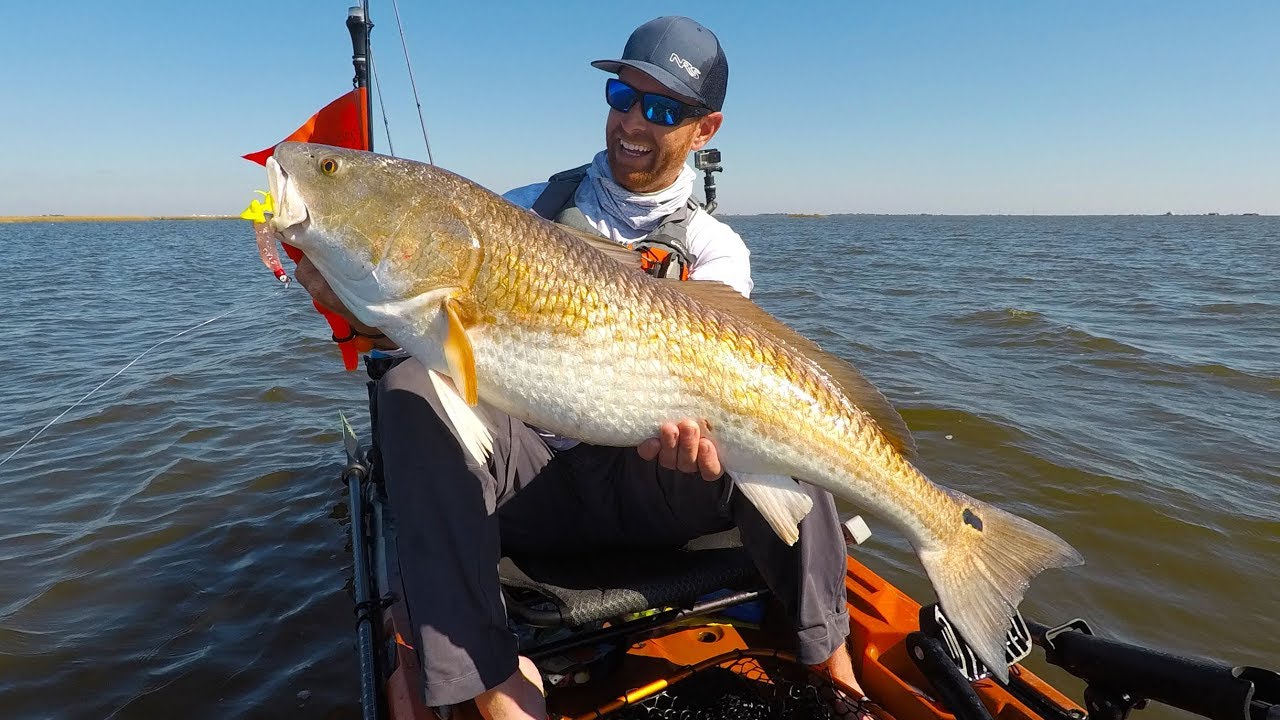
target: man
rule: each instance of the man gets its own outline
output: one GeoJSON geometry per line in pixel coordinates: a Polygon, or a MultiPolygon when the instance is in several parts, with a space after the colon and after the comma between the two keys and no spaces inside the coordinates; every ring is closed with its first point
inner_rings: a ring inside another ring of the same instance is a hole
{"type": "MultiPolygon", "coordinates": [[[[471,465],[444,421],[424,368],[392,354],[391,361],[371,360],[370,375],[376,380],[373,425],[388,495],[397,517],[397,541],[409,612],[418,633],[428,706],[446,706],[472,699],[487,718],[546,717],[538,669],[519,653],[508,627],[495,565],[507,552],[552,552],[580,547],[679,547],[696,537],[738,526],[745,547],[796,629],[796,652],[803,661],[857,688],[846,644],[848,625],[844,588],[845,546],[831,495],[802,483],[815,502],[793,547],[783,544],[723,471],[714,446],[700,435],[695,418],[667,424],[636,449],[599,447],[545,433],[507,416],[499,419],[492,460],[485,466],[471,465]]],[[[749,253],[738,235],[690,201],[696,175],[686,164],[689,153],[705,146],[720,128],[728,74],[727,60],[714,33],[686,17],[662,17],[641,26],[631,36],[620,59],[591,63],[618,76],[606,82],[606,146],[587,167],[508,192],[506,199],[555,220],[623,242],[645,240],[657,250],[654,271],[678,272],[690,281],[722,281],[748,297],[752,288],[749,253]]],[[[305,259],[296,276],[318,301],[353,320],[305,259]]],[[[377,330],[353,323],[357,330],[376,337],[377,330]]]]}

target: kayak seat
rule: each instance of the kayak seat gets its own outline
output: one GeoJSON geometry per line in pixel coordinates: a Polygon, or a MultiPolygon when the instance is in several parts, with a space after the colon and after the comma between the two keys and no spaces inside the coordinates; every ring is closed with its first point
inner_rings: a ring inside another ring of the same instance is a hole
{"type": "Polygon", "coordinates": [[[718,547],[707,549],[670,549],[615,552],[597,555],[567,554],[503,557],[498,566],[509,616],[518,621],[537,626],[579,626],[651,609],[669,607],[690,608],[698,598],[718,590],[754,590],[766,588],[748,553],[741,547],[718,547]]]}

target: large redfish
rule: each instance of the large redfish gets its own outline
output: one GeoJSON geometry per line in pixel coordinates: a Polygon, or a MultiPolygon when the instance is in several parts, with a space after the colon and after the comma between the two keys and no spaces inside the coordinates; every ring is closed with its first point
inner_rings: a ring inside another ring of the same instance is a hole
{"type": "Polygon", "coordinates": [[[456,174],[418,162],[327,146],[285,143],[277,147],[267,170],[277,210],[273,227],[314,262],[343,303],[364,323],[379,328],[429,368],[452,379],[453,421],[474,453],[485,441],[470,437],[476,424],[457,417],[479,402],[551,432],[599,445],[634,446],[655,435],[663,422],[696,418],[737,485],[788,544],[811,504],[792,478],[811,482],[891,523],[910,540],[937,593],[941,606],[983,661],[1006,680],[1003,645],[1006,630],[1031,578],[1045,569],[1082,563],[1079,554],[1055,534],[984,502],[934,484],[912,465],[913,443],[902,419],[881,394],[857,372],[720,283],[663,281],[649,277],[591,241],[526,211],[456,174]]]}

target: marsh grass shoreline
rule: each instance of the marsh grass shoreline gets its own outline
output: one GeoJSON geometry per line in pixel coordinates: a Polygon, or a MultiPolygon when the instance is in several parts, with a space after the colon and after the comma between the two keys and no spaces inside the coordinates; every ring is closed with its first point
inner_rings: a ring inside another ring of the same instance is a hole
{"type": "Polygon", "coordinates": [[[40,215],[36,216],[0,216],[0,223],[29,223],[52,222],[127,222],[150,221],[196,220],[219,220],[238,219],[239,215],[168,215],[164,216],[122,215],[40,215]]]}

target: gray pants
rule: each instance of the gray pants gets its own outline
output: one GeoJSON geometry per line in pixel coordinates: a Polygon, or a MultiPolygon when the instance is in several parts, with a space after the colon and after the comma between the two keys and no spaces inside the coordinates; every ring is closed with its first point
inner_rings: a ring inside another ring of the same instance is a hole
{"type": "Polygon", "coordinates": [[[681,547],[694,537],[739,527],[743,544],[796,630],[796,653],[808,665],[827,659],[849,634],[845,594],[846,549],[832,495],[803,483],[800,487],[814,499],[813,509],[800,524],[800,540],[792,547],[781,542],[753,506],[724,479],[707,483],[699,475],[668,470],[640,458],[635,449],[580,445],[552,456],[537,433],[519,421],[493,411],[498,427],[492,458],[486,467],[475,466],[429,403],[434,394],[424,367],[412,358],[394,367],[377,382],[375,427],[389,503],[397,519],[397,545],[409,616],[417,633],[428,706],[442,706],[466,701],[510,677],[517,668],[517,641],[508,628],[496,567],[502,554],[649,547],[681,547]]]}

